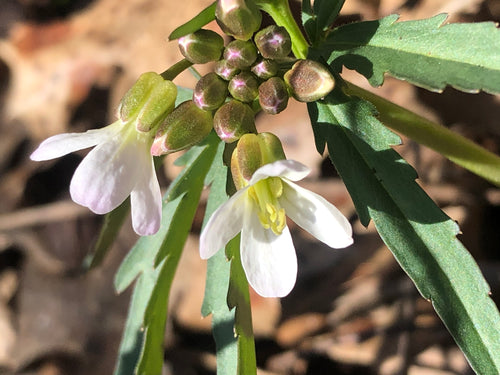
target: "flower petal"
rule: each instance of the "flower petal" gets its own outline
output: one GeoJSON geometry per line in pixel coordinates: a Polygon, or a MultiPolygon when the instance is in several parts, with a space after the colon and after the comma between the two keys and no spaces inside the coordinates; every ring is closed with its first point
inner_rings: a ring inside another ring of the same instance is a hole
{"type": "Polygon", "coordinates": [[[162,213],[162,200],[160,188],[152,158],[147,149],[140,155],[143,157],[136,160],[141,163],[141,167],[142,175],[138,176],[137,184],[131,192],[131,208],[132,224],[135,232],[141,236],[153,234],[157,232],[160,226],[162,213]]]}
{"type": "Polygon", "coordinates": [[[245,206],[245,202],[247,198],[247,188],[236,192],[232,197],[218,208],[212,215],[202,231],[200,239],[200,255],[202,259],[208,259],[223,247],[241,231],[243,223],[243,217],[245,206]]]}
{"type": "Polygon", "coordinates": [[[289,294],[295,285],[297,274],[297,259],[294,247],[288,227],[285,227],[281,235],[276,235],[270,230],[263,228],[259,220],[256,212],[249,208],[247,208],[244,219],[244,223],[241,235],[241,257],[242,265],[249,283],[258,294],[265,297],[283,297],[289,294]]]}
{"type": "Polygon", "coordinates": [[[100,214],[109,212],[122,203],[131,192],[137,182],[137,178],[141,173],[140,168],[144,167],[137,163],[138,153],[144,150],[138,150],[136,142],[124,140],[122,137],[118,136],[108,141],[99,145],[88,154],[77,168],[70,184],[70,193],[73,200],[77,203],[89,208],[94,212],[100,214]]]}
{"type": "Polygon", "coordinates": [[[310,173],[310,169],[303,164],[293,160],[279,160],[272,163],[264,165],[255,171],[248,185],[252,185],[259,181],[268,177],[278,177],[285,178],[292,181],[297,181],[301,180],[305,177],[310,173]]]}
{"type": "Polygon", "coordinates": [[[324,243],[333,248],[343,248],[352,244],[352,228],[349,222],[341,212],[337,208],[322,197],[289,181],[282,180],[284,189],[283,194],[279,199],[280,205],[285,209],[286,215],[290,217],[293,221],[324,243]]]}
{"type": "Polygon", "coordinates": [[[95,129],[82,133],[67,133],[55,135],[43,141],[35,151],[31,154],[30,158],[35,161],[40,161],[54,159],[78,150],[88,148],[107,141],[115,135],[120,129],[122,123],[117,122],[100,129],[95,129]]]}

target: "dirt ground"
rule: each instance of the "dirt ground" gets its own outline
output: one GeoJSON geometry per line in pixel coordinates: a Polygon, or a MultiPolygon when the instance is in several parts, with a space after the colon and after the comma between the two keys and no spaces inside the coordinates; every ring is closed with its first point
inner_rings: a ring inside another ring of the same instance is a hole
{"type": "MultiPolygon", "coordinates": [[[[111,375],[128,307],[129,291],[117,296],[111,283],[118,265],[137,238],[127,221],[111,252],[99,268],[85,273],[81,265],[95,241],[102,219],[69,199],[68,187],[72,174],[85,152],[42,163],[31,162],[29,155],[43,139],[53,134],[101,127],[114,121],[116,105],[129,86],[145,71],[162,71],[181,58],[176,43],[167,41],[168,33],[209,4],[211,0],[190,0],[179,6],[177,1],[139,0],[1,0],[0,11],[0,374],[73,375],[111,375]]],[[[473,373],[428,302],[423,300],[371,227],[363,228],[357,220],[352,202],[330,163],[316,153],[305,106],[293,101],[281,115],[259,117],[258,129],[272,131],[282,139],[287,156],[309,165],[314,172],[304,185],[336,204],[353,223],[356,243],[348,249],[332,251],[295,227],[291,227],[299,258],[299,277],[294,291],[283,300],[252,297],[258,364],[262,374],[377,374],[445,375],[473,373]]],[[[498,304],[500,300],[500,189],[445,160],[436,153],[407,139],[397,150],[417,169],[422,187],[462,227],[461,239],[481,266],[498,304]]],[[[214,346],[210,333],[210,318],[202,319],[200,309],[203,296],[206,263],[198,257],[198,238],[202,215],[200,211],[190,236],[174,283],[165,339],[165,375],[215,374],[214,346]]],[[[449,89],[438,95],[390,78],[377,93],[467,136],[492,151],[500,154],[500,97],[484,94],[465,94],[449,89]]],[[[500,1],[494,0],[347,0],[338,22],[377,18],[398,12],[403,20],[425,18],[442,12],[450,13],[450,22],[500,21],[500,1]]],[[[165,190],[178,171],[169,157],[159,176],[165,190]]],[[[365,79],[346,70],[344,77],[368,89],[365,79]]],[[[192,88],[196,81],[186,72],[175,83],[192,88]]]]}

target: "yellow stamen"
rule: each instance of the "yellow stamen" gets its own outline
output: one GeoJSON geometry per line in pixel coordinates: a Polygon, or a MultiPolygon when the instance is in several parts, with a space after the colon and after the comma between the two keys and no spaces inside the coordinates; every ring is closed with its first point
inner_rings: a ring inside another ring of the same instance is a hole
{"type": "Polygon", "coordinates": [[[276,177],[271,177],[260,181],[251,187],[249,189],[249,195],[259,207],[258,217],[261,224],[265,229],[270,229],[277,235],[281,234],[286,224],[285,211],[279,204],[278,199],[283,194],[283,188],[281,180],[276,177]]]}

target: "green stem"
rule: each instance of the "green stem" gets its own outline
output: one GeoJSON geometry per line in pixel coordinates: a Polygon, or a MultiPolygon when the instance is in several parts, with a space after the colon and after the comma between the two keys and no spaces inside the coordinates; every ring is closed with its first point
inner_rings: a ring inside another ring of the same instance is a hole
{"type": "Polygon", "coordinates": [[[235,307],[235,323],[234,330],[237,336],[238,344],[238,374],[251,375],[257,375],[255,346],[252,323],[251,306],[248,282],[241,264],[240,247],[240,235],[239,235],[230,241],[226,248],[226,252],[231,259],[230,282],[228,297],[228,306],[231,308],[235,307]]]}
{"type": "Polygon", "coordinates": [[[300,59],[305,59],[308,53],[309,45],[302,33],[293,16],[287,0],[255,0],[256,5],[271,16],[278,26],[284,26],[290,35],[292,42],[292,50],[295,56],[300,59]]]}
{"type": "Polygon", "coordinates": [[[356,96],[371,102],[376,108],[379,113],[379,118],[385,126],[407,137],[440,153],[453,162],[500,187],[500,157],[462,136],[444,127],[422,117],[379,96],[344,80],[346,94],[356,96]]]}
{"type": "Polygon", "coordinates": [[[173,65],[162,73],[160,75],[166,80],[167,80],[171,81],[177,77],[177,75],[193,65],[193,63],[192,63],[186,59],[183,59],[173,65]]]}

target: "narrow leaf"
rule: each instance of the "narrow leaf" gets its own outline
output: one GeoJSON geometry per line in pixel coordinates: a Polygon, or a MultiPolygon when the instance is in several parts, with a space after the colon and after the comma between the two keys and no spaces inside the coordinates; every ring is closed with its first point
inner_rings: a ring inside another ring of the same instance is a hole
{"type": "Polygon", "coordinates": [[[131,300],[124,331],[119,349],[117,362],[115,368],[114,375],[129,375],[134,373],[143,345],[144,332],[142,328],[146,307],[158,277],[158,272],[149,272],[141,274],[137,281],[131,300]]]}
{"type": "Polygon", "coordinates": [[[220,141],[215,133],[211,133],[203,143],[190,149],[190,158],[186,160],[187,164],[181,179],[176,179],[176,183],[166,196],[167,201],[182,197],[177,208],[159,249],[156,254],[154,264],[160,270],[156,284],[149,300],[144,319],[144,345],[137,369],[137,375],[155,375],[161,373],[163,362],[163,343],[164,333],[170,289],[178,263],[193,221],[207,174],[211,167],[220,141]]]}
{"type": "Polygon", "coordinates": [[[330,157],[351,194],[362,222],[365,226],[371,218],[384,241],[425,298],[431,301],[436,311],[443,321],[475,371],[481,374],[500,374],[500,316],[495,305],[489,296],[489,288],[473,258],[456,238],[458,226],[437,207],[414,180],[416,173],[390,146],[399,142],[396,137],[376,119],[374,106],[358,98],[345,97],[340,90],[334,90],[323,103],[312,103],[308,106],[318,142],[323,138],[327,143],[330,157]]]}
{"type": "Polygon", "coordinates": [[[346,82],[346,93],[368,100],[376,107],[379,113],[378,118],[389,128],[412,139],[417,142],[430,148],[440,153],[448,159],[500,187],[500,157],[466,138],[444,127],[426,119],[379,96],[350,83],[346,82]]]}
{"type": "Polygon", "coordinates": [[[86,257],[84,261],[84,267],[87,269],[91,269],[100,265],[109,251],[117,236],[124,222],[130,211],[130,200],[126,199],[123,203],[112,211],[105,215],[103,224],[100,231],[99,236],[92,252],[88,255],[86,257]]]}
{"type": "Polygon", "coordinates": [[[469,93],[483,90],[490,93],[500,93],[500,31],[493,22],[443,24],[447,16],[443,14],[427,19],[415,21],[396,22],[398,15],[392,15],[379,20],[354,23],[340,27],[332,31],[319,51],[338,72],[343,64],[350,69],[354,69],[365,76],[374,87],[382,84],[386,72],[395,77],[434,91],[441,91],[447,84],[469,93]]]}
{"type": "Polygon", "coordinates": [[[202,11],[192,19],[184,24],[178,27],[169,35],[168,39],[171,41],[196,31],[215,19],[215,11],[216,3],[214,2],[202,11]]]}

